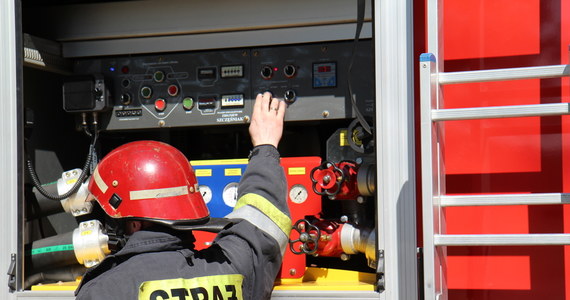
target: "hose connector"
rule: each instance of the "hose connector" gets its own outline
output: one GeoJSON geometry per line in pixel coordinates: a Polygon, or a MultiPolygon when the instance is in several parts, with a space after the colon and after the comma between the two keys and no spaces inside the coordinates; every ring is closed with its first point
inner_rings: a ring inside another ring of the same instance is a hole
{"type": "MultiPolygon", "coordinates": [[[[67,213],[71,213],[75,217],[85,215],[92,212],[92,203],[86,200],[89,194],[88,187],[88,180],[79,187],[76,193],[72,194],[67,198],[61,200],[61,205],[67,213]]],[[[59,195],[63,195],[73,188],[75,184],[80,178],[83,171],[79,168],[71,170],[62,173],[62,177],[57,180],[57,190],[59,195]]]]}
{"type": "Polygon", "coordinates": [[[376,235],[375,231],[365,228],[361,229],[354,226],[348,223],[344,223],[342,227],[341,232],[341,246],[344,253],[349,254],[364,253],[368,261],[368,265],[372,267],[376,265],[376,260],[377,260],[375,247],[376,239],[376,235]]]}
{"type": "Polygon", "coordinates": [[[78,228],[75,229],[73,233],[73,243],[75,255],[78,262],[89,268],[99,264],[110,252],[108,245],[109,238],[103,231],[103,227],[100,221],[96,220],[91,220],[89,221],[81,222],[78,228]]]}

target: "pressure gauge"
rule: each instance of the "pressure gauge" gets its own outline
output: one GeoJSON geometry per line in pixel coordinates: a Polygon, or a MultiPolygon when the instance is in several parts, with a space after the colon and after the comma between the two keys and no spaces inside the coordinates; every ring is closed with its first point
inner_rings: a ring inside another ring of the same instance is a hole
{"type": "Polygon", "coordinates": [[[199,191],[203,198],[205,202],[205,203],[209,203],[211,201],[212,197],[212,191],[210,187],[206,185],[199,185],[199,191]]]}
{"type": "Polygon", "coordinates": [[[238,193],[238,183],[236,182],[231,182],[224,187],[223,191],[222,198],[225,204],[230,207],[235,207],[236,203],[237,203],[238,193]]]}
{"type": "Polygon", "coordinates": [[[306,201],[308,197],[308,193],[306,187],[301,184],[296,184],[291,187],[291,188],[289,192],[289,196],[292,202],[297,203],[295,204],[300,204],[306,201]]]}

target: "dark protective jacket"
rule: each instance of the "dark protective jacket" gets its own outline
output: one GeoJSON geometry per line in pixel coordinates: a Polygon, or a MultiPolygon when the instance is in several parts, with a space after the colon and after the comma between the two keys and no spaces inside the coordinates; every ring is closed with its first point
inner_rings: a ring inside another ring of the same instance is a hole
{"type": "Polygon", "coordinates": [[[227,216],[233,220],[232,225],[219,233],[211,247],[200,251],[192,250],[180,235],[162,231],[149,231],[145,230],[134,233],[123,248],[115,254],[109,256],[100,264],[87,272],[76,292],[77,299],[174,299],[178,300],[249,299],[269,299],[274,281],[282,262],[282,257],[287,245],[291,222],[286,202],[287,188],[285,176],[282,168],[279,164],[279,154],[273,146],[264,145],[254,148],[249,163],[240,183],[238,201],[232,213],[227,216]]]}

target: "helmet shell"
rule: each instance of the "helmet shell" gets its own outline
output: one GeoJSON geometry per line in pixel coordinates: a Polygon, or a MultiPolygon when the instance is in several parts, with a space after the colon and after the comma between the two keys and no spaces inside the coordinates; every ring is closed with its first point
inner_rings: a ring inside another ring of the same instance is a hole
{"type": "Polygon", "coordinates": [[[88,188],[107,215],[114,218],[129,218],[153,221],[171,226],[198,224],[207,222],[209,218],[209,213],[206,205],[199,191],[196,176],[187,158],[177,149],[165,143],[154,141],[138,141],[125,144],[115,149],[105,156],[97,166],[89,182],[88,188]]]}

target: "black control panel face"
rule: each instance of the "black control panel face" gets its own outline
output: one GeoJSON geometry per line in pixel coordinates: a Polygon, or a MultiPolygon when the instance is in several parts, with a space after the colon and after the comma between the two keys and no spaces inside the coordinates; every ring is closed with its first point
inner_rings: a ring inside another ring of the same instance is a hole
{"type": "MultiPolygon", "coordinates": [[[[171,53],[162,55],[134,56],[78,60],[75,71],[79,74],[102,74],[110,88],[112,109],[102,114],[102,130],[119,130],[170,127],[204,126],[249,123],[254,99],[258,92],[271,91],[274,96],[285,100],[288,105],[285,121],[304,121],[353,118],[355,114],[348,93],[348,71],[353,45],[352,41],[324,43],[181,53],[171,53]]],[[[366,117],[374,114],[374,83],[371,41],[359,41],[351,73],[352,91],[359,109],[366,117]]]]}

